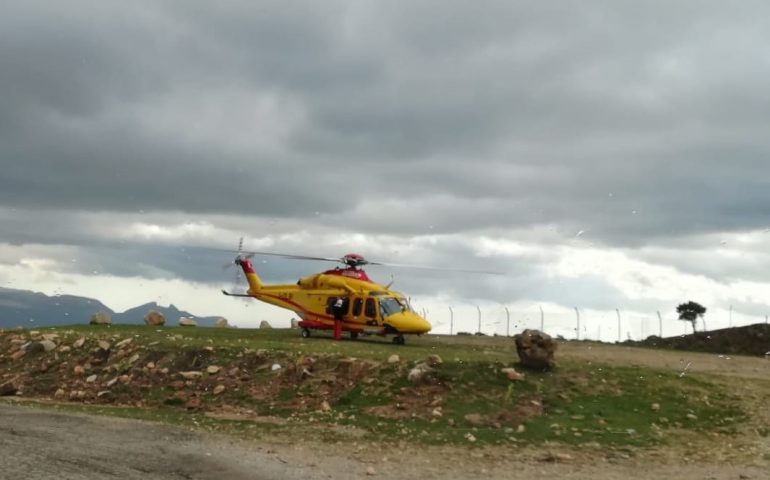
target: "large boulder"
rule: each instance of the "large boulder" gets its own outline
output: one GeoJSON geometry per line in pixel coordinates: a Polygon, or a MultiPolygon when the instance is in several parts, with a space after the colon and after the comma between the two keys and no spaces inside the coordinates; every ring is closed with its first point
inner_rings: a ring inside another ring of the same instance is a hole
{"type": "Polygon", "coordinates": [[[264,320],[262,320],[259,326],[260,329],[271,329],[272,327],[268,321],[264,320]]]}
{"type": "Polygon", "coordinates": [[[215,325],[216,327],[221,328],[225,328],[229,327],[229,324],[226,318],[220,318],[216,321],[215,325]]]}
{"type": "Polygon", "coordinates": [[[516,348],[521,364],[527,367],[537,369],[550,369],[555,365],[554,356],[558,344],[548,335],[538,330],[531,330],[527,329],[514,337],[516,348]]]}
{"type": "Polygon", "coordinates": [[[105,311],[99,311],[91,316],[90,321],[90,325],[106,325],[111,323],[111,318],[109,313],[105,311]]]}
{"type": "Polygon", "coordinates": [[[189,318],[184,317],[180,317],[178,321],[179,326],[184,327],[196,327],[198,323],[194,320],[189,318]]]}
{"type": "Polygon", "coordinates": [[[161,326],[165,325],[165,316],[161,313],[155,310],[150,310],[145,314],[144,319],[145,324],[149,326],[161,326]]]}

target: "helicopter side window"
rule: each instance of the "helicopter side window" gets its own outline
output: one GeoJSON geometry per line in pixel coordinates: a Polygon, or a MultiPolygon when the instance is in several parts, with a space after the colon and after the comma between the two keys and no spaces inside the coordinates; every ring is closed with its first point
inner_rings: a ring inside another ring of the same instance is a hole
{"type": "Polygon", "coordinates": [[[376,307],[375,300],[372,298],[368,298],[366,299],[365,308],[365,316],[371,318],[375,318],[376,316],[376,307]]]}
{"type": "Polygon", "coordinates": [[[363,302],[361,298],[355,298],[353,302],[353,305],[352,316],[356,317],[360,316],[362,310],[363,302]]]}

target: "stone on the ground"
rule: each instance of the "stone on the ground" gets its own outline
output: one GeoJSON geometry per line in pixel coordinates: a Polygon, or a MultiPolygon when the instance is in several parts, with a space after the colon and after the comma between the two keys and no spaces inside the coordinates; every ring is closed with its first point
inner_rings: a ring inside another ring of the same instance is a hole
{"type": "Polygon", "coordinates": [[[178,321],[179,326],[184,327],[196,327],[198,323],[194,320],[189,318],[181,317],[180,317],[178,321]]]}
{"type": "Polygon", "coordinates": [[[320,408],[323,412],[327,412],[331,411],[331,407],[328,401],[325,400],[321,402],[320,408]]]}
{"type": "Polygon", "coordinates": [[[86,378],[86,382],[89,383],[93,383],[96,381],[97,377],[97,375],[95,374],[93,374],[86,378]]]}
{"type": "Polygon", "coordinates": [[[391,364],[398,363],[400,362],[400,358],[399,355],[395,354],[391,354],[393,355],[390,355],[387,361],[387,363],[391,364]]]}
{"type": "Polygon", "coordinates": [[[218,366],[212,365],[208,367],[207,368],[207,373],[212,374],[216,374],[222,369],[218,366]]]}
{"type": "Polygon", "coordinates": [[[81,337],[73,343],[72,347],[76,349],[82,348],[85,343],[86,339],[85,337],[81,337]]]}
{"type": "Polygon", "coordinates": [[[57,347],[56,343],[50,340],[43,340],[40,342],[46,352],[49,352],[53,350],[57,347]]]}
{"type": "Polygon", "coordinates": [[[188,380],[200,378],[203,374],[199,371],[186,371],[184,372],[179,372],[179,375],[188,380]]]}
{"type": "Polygon", "coordinates": [[[430,354],[425,361],[429,366],[434,367],[443,363],[443,361],[439,355],[435,354],[430,354]]]}
{"type": "Polygon", "coordinates": [[[411,369],[408,375],[408,380],[412,383],[416,385],[433,383],[434,379],[433,375],[434,369],[430,367],[427,363],[423,363],[421,362],[411,369]]]}
{"type": "Polygon", "coordinates": [[[229,327],[229,324],[226,318],[220,318],[216,321],[215,325],[216,327],[221,328],[225,328],[229,327]]]}
{"type": "Polygon", "coordinates": [[[527,329],[514,337],[516,350],[522,365],[530,368],[541,369],[547,369],[551,368],[555,365],[554,356],[557,347],[557,343],[548,335],[538,330],[533,330],[527,329]]]}
{"type": "Polygon", "coordinates": [[[509,380],[514,381],[521,381],[525,378],[523,374],[518,372],[513,368],[504,368],[500,370],[500,372],[506,375],[509,380]]]}
{"type": "Polygon", "coordinates": [[[105,311],[99,311],[92,315],[90,319],[90,325],[106,325],[111,323],[111,318],[109,313],[105,311]]]}
{"type": "Polygon", "coordinates": [[[268,321],[264,320],[263,319],[260,323],[259,328],[262,329],[271,329],[272,327],[268,321]]]}
{"type": "Polygon", "coordinates": [[[214,395],[218,395],[224,392],[226,387],[224,385],[220,384],[213,389],[213,393],[214,395]]]}
{"type": "Polygon", "coordinates": [[[103,340],[99,340],[97,346],[98,344],[99,349],[105,351],[109,351],[111,347],[111,344],[108,342],[103,340]]]}
{"type": "Polygon", "coordinates": [[[23,349],[28,355],[32,355],[46,351],[44,345],[40,342],[35,341],[28,344],[23,349]]]}
{"type": "Polygon", "coordinates": [[[144,319],[145,324],[149,326],[161,326],[165,325],[165,317],[162,313],[155,310],[150,310],[145,314],[144,319]]]}
{"type": "Polygon", "coordinates": [[[0,396],[9,396],[16,395],[18,388],[17,386],[10,382],[7,382],[7,383],[0,385],[0,396]]]}
{"type": "Polygon", "coordinates": [[[479,414],[468,414],[463,417],[467,423],[474,427],[479,427],[485,425],[487,421],[485,417],[479,414]]]}

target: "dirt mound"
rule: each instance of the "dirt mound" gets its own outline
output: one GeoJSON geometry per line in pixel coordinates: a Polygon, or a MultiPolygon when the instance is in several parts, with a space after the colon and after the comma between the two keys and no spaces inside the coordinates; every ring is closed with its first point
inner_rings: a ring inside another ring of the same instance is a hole
{"type": "Polygon", "coordinates": [[[640,342],[629,341],[624,343],[649,347],[723,354],[748,355],[763,356],[770,355],[770,324],[756,324],[743,327],[736,327],[692,334],[675,337],[663,338],[652,336],[640,342]]]}

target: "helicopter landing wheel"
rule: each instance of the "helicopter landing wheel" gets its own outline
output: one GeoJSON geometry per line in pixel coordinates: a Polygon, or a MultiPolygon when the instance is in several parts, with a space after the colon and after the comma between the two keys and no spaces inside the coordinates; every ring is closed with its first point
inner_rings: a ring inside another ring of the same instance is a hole
{"type": "Polygon", "coordinates": [[[301,337],[304,338],[309,338],[311,335],[311,333],[309,329],[307,328],[303,328],[301,332],[301,337]]]}
{"type": "Polygon", "coordinates": [[[350,337],[352,340],[356,340],[358,338],[359,334],[358,332],[352,331],[350,333],[350,337]]]}
{"type": "Polygon", "coordinates": [[[403,336],[404,335],[396,335],[398,336],[394,336],[392,340],[392,343],[396,345],[403,345],[405,344],[405,340],[403,336]]]}

